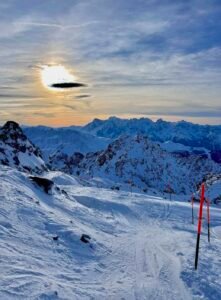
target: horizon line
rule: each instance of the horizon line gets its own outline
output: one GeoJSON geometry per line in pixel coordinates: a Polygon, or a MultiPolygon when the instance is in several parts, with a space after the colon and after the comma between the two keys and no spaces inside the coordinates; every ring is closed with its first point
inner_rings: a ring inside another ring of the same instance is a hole
{"type": "Polygon", "coordinates": [[[213,126],[218,127],[216,126],[221,126],[221,123],[219,124],[198,123],[196,122],[186,120],[183,118],[176,121],[171,120],[167,120],[164,118],[163,117],[154,119],[155,118],[150,118],[146,116],[138,117],[120,117],[114,115],[104,118],[95,117],[90,120],[90,121],[80,125],[76,124],[66,125],[55,125],[37,124],[27,124],[16,121],[15,121],[11,119],[1,122],[0,121],[0,126],[3,126],[6,122],[11,121],[13,121],[19,124],[19,126],[24,127],[39,127],[58,128],[62,128],[79,127],[83,127],[91,123],[96,120],[103,121],[107,121],[111,119],[128,120],[138,120],[145,119],[150,121],[154,123],[156,123],[160,121],[162,121],[166,123],[179,123],[183,122],[195,125],[204,126],[213,126]]]}

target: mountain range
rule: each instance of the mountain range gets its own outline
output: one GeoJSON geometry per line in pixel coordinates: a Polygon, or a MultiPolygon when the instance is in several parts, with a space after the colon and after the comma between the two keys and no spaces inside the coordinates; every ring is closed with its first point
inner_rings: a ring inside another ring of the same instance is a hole
{"type": "Polygon", "coordinates": [[[94,134],[101,137],[112,138],[116,138],[123,134],[132,135],[139,134],[143,134],[148,136],[151,140],[159,142],[165,142],[170,141],[192,147],[200,147],[205,148],[209,150],[221,150],[221,125],[203,125],[195,124],[188,122],[184,121],[174,122],[170,122],[160,119],[155,122],[147,118],[133,119],[122,119],[115,117],[111,117],[107,120],[103,120],[95,119],[90,123],[82,127],[83,130],[94,134]]]}
{"type": "Polygon", "coordinates": [[[21,127],[15,122],[7,122],[1,129],[1,162],[6,165],[16,167],[20,170],[34,173],[49,170],[57,170],[83,178],[87,178],[92,183],[99,182],[100,186],[112,188],[134,189],[145,192],[151,189],[161,192],[168,192],[176,194],[190,194],[197,190],[198,185],[208,176],[221,174],[221,164],[214,160],[211,153],[219,150],[220,126],[203,126],[184,122],[172,123],[161,121],[153,122],[147,119],[122,120],[117,118],[111,118],[106,121],[96,120],[83,127],[53,128],[41,126],[33,127],[21,127]],[[209,140],[208,136],[217,135],[216,143],[213,144],[213,150],[202,146],[197,139],[197,135],[194,131],[195,127],[199,137],[209,140]],[[171,140],[165,140],[170,136],[171,140]],[[148,135],[146,132],[149,125],[148,135]],[[192,146],[186,144],[191,142],[192,146]]]}
{"type": "Polygon", "coordinates": [[[44,153],[48,156],[57,152],[68,154],[79,152],[83,153],[92,152],[104,149],[109,143],[122,135],[133,136],[139,134],[147,136],[150,140],[160,143],[163,149],[174,153],[178,152],[187,155],[193,153],[203,155],[210,157],[216,162],[221,163],[221,125],[199,125],[184,121],[176,122],[168,122],[160,119],[155,122],[147,118],[135,119],[122,119],[115,117],[111,117],[106,120],[95,119],[90,123],[84,126],[72,126],[64,128],[52,128],[39,126],[35,127],[27,127],[23,130],[31,140],[42,149],[44,153]],[[41,137],[46,136],[47,140],[41,137]]]}

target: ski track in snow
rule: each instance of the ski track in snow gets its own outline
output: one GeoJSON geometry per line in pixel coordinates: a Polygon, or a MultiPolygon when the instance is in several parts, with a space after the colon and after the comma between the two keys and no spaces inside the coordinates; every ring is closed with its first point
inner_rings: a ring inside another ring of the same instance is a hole
{"type": "MultiPolygon", "coordinates": [[[[0,299],[88,299],[133,300],[160,299],[164,300],[217,299],[221,297],[220,253],[221,245],[221,224],[220,209],[211,208],[211,245],[207,243],[206,225],[204,221],[203,233],[201,237],[199,269],[196,273],[193,268],[194,261],[197,224],[191,225],[191,207],[189,203],[171,201],[152,196],[123,192],[116,192],[104,189],[92,187],[83,187],[79,185],[70,185],[60,186],[68,193],[68,197],[59,193],[48,196],[32,184],[20,172],[3,170],[0,174],[0,234],[1,242],[0,261],[1,265],[0,284],[0,299]],[[88,233],[92,238],[92,247],[80,242],[79,238],[82,233],[88,233]],[[55,242],[51,239],[54,234],[59,234],[59,240],[55,242]]],[[[194,210],[196,218],[198,206],[194,210]]]]}

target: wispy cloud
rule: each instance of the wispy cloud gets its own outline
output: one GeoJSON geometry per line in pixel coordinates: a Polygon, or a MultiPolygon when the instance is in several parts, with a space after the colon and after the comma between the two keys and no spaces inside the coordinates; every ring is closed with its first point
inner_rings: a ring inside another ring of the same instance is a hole
{"type": "Polygon", "coordinates": [[[76,111],[77,110],[77,106],[75,105],[63,104],[63,107],[76,111]]]}
{"type": "Polygon", "coordinates": [[[220,106],[216,107],[209,107],[206,109],[194,109],[190,106],[189,108],[183,107],[179,109],[175,108],[176,109],[168,109],[168,107],[162,107],[158,108],[154,107],[150,108],[150,106],[147,111],[140,111],[136,113],[138,114],[143,115],[154,116],[152,115],[159,116],[171,116],[186,117],[190,117],[203,118],[201,117],[208,118],[220,118],[221,116],[221,108],[220,106]]]}
{"type": "Polygon", "coordinates": [[[14,24],[19,26],[23,26],[24,30],[27,30],[29,27],[30,29],[33,27],[44,27],[55,28],[63,30],[75,29],[84,27],[91,26],[91,25],[99,23],[98,21],[85,22],[85,23],[69,25],[64,25],[56,23],[48,23],[34,22],[26,22],[19,21],[14,23],[14,24]]]}
{"type": "Polygon", "coordinates": [[[12,98],[10,99],[26,99],[24,98],[31,99],[38,99],[41,97],[32,94],[28,95],[29,94],[22,94],[6,93],[0,93],[0,98],[6,99],[10,98],[8,99],[12,98]]]}
{"type": "Polygon", "coordinates": [[[91,97],[91,95],[87,94],[84,94],[80,95],[76,95],[75,98],[78,99],[83,99],[91,97]]]}
{"type": "Polygon", "coordinates": [[[55,113],[51,113],[41,112],[34,112],[33,115],[38,116],[49,118],[53,118],[57,115],[55,113]]]}

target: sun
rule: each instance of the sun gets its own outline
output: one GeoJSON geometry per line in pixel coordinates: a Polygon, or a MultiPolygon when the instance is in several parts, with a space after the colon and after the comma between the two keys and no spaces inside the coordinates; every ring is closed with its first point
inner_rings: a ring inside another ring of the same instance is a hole
{"type": "Polygon", "coordinates": [[[57,89],[53,87],[54,85],[63,84],[65,83],[66,84],[74,82],[76,82],[77,78],[71,74],[70,73],[64,66],[60,65],[51,65],[53,66],[48,65],[45,65],[41,66],[41,79],[44,86],[49,89],[53,90],[57,89]]]}

